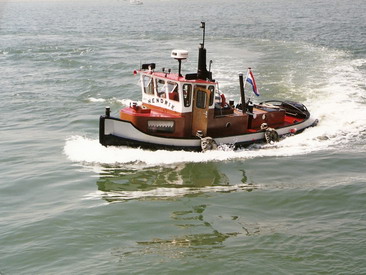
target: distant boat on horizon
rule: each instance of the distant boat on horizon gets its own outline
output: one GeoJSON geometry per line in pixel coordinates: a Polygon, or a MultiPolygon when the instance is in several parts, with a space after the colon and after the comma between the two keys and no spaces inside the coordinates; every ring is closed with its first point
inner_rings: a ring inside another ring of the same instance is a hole
{"type": "Polygon", "coordinates": [[[140,0],[130,0],[130,4],[133,5],[141,5],[144,3],[140,0]]]}

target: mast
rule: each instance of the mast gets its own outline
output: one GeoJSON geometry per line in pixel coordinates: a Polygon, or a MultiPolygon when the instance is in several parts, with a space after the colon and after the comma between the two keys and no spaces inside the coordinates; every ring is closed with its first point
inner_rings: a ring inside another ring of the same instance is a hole
{"type": "Polygon", "coordinates": [[[205,80],[209,79],[208,80],[212,81],[212,73],[208,71],[207,72],[206,57],[206,50],[204,46],[205,38],[205,22],[201,22],[201,27],[199,27],[203,29],[203,32],[202,43],[200,43],[198,59],[197,78],[198,79],[205,80]]]}

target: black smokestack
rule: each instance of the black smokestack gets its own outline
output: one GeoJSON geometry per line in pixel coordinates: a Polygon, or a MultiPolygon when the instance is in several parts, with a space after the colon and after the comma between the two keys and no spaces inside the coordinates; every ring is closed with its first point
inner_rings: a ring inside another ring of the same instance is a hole
{"type": "Polygon", "coordinates": [[[206,63],[206,50],[204,47],[204,43],[200,44],[198,59],[198,63],[197,76],[198,79],[206,80],[208,77],[208,73],[206,63]]]}
{"type": "Polygon", "coordinates": [[[198,59],[198,60],[197,79],[208,80],[212,80],[212,76],[211,72],[207,71],[206,58],[206,50],[204,46],[205,38],[205,22],[201,22],[201,27],[203,30],[203,41],[200,45],[198,59]]]}

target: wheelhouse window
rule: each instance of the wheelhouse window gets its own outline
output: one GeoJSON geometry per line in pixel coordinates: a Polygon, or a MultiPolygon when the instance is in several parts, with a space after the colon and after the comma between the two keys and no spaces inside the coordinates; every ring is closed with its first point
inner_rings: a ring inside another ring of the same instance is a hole
{"type": "Polygon", "coordinates": [[[214,102],[214,95],[215,87],[211,85],[208,87],[208,89],[210,92],[209,106],[212,106],[214,102]]]}
{"type": "Polygon", "coordinates": [[[169,81],[168,80],[167,84],[169,99],[176,101],[180,102],[179,101],[178,84],[179,83],[169,81]]]}
{"type": "Polygon", "coordinates": [[[183,87],[183,96],[184,106],[186,107],[190,107],[191,103],[192,89],[192,85],[190,84],[184,84],[183,87]]]}
{"type": "Polygon", "coordinates": [[[166,98],[166,84],[164,80],[162,79],[157,79],[156,84],[156,88],[157,96],[162,98],[166,98]]]}
{"type": "Polygon", "coordinates": [[[153,95],[154,93],[154,82],[152,78],[150,76],[144,75],[143,77],[143,81],[144,93],[153,95]]]}
{"type": "Polygon", "coordinates": [[[196,97],[196,107],[198,108],[205,109],[206,107],[206,100],[207,94],[206,92],[201,90],[197,90],[196,97]]]}

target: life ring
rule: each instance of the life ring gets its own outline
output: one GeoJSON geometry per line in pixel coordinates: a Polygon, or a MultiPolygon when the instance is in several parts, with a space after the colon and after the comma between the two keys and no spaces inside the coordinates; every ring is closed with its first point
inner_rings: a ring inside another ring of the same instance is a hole
{"type": "Polygon", "coordinates": [[[268,128],[265,130],[265,134],[264,134],[266,142],[269,143],[278,142],[279,140],[279,136],[276,130],[272,128],[268,128]]]}

